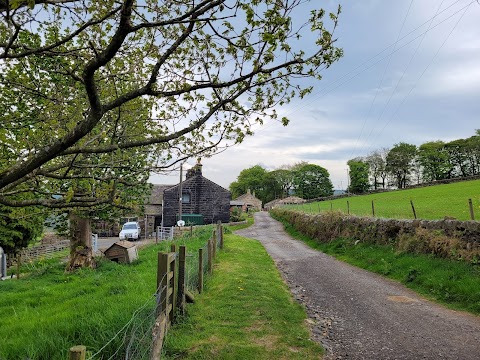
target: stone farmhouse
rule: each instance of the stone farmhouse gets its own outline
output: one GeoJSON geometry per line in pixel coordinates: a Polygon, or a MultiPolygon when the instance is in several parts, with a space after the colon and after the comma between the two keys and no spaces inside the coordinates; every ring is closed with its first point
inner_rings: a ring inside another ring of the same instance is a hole
{"type": "MultiPolygon", "coordinates": [[[[186,178],[182,183],[182,219],[188,223],[189,219],[197,220],[201,219],[201,223],[206,224],[215,223],[219,221],[224,222],[229,222],[230,216],[230,207],[231,193],[227,190],[219,185],[209,180],[202,175],[202,165],[199,158],[198,163],[191,169],[187,171],[186,178]]],[[[179,195],[180,184],[163,189],[163,206],[162,210],[163,218],[163,226],[174,226],[178,219],[180,193],[179,195]]]]}
{"type": "Polygon", "coordinates": [[[240,196],[236,199],[231,202],[231,206],[234,207],[241,207],[244,212],[248,211],[250,209],[259,211],[262,210],[262,201],[259,199],[255,197],[255,192],[252,194],[250,189],[248,189],[246,194],[244,194],[240,196]]]}

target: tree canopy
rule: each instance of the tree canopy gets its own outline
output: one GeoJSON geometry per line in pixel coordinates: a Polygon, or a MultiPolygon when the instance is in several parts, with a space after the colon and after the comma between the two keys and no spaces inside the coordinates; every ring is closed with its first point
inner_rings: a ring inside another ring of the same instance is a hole
{"type": "Polygon", "coordinates": [[[333,186],[330,180],[328,171],[324,168],[318,165],[306,163],[294,168],[294,173],[295,195],[296,195],[305,199],[310,199],[329,196],[333,195],[333,186]]]}
{"type": "Polygon", "coordinates": [[[368,178],[369,172],[369,165],[361,159],[356,158],[348,161],[347,163],[349,167],[349,187],[348,191],[356,194],[360,194],[366,192],[370,187],[368,178]]]}
{"type": "Polygon", "coordinates": [[[300,162],[293,165],[285,165],[278,169],[268,171],[260,165],[256,165],[250,168],[242,170],[235,181],[231,183],[229,188],[232,193],[232,199],[246,193],[248,189],[255,193],[256,197],[266,203],[272,200],[287,197],[293,194],[306,199],[328,196],[333,195],[333,186],[329,178],[329,174],[327,170],[321,166],[304,162],[300,162]]]}
{"type": "MultiPolygon", "coordinates": [[[[249,2],[229,0],[132,1],[18,1],[0,1],[0,112],[3,116],[0,131],[0,203],[10,207],[40,205],[52,208],[90,208],[94,206],[130,206],[138,193],[136,183],[144,183],[149,171],[170,169],[184,159],[201,153],[212,154],[221,146],[238,142],[251,133],[252,124],[268,118],[277,119],[274,105],[287,103],[295,96],[303,96],[312,90],[310,86],[293,78],[321,78],[321,72],[342,56],[342,50],[334,46],[334,32],[340,11],[327,15],[322,9],[312,11],[309,18],[300,23],[292,16],[304,2],[300,0],[261,0],[249,2]],[[309,44],[300,49],[295,45],[302,36],[309,44]]],[[[280,119],[285,125],[288,119],[280,119]]]]}

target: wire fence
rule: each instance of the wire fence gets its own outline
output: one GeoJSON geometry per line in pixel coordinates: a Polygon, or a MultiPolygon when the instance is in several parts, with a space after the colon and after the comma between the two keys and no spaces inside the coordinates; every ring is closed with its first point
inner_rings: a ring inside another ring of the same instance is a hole
{"type": "MultiPolygon", "coordinates": [[[[100,349],[87,352],[86,360],[105,360],[116,359],[135,360],[152,359],[156,338],[160,336],[159,321],[159,308],[164,304],[169,295],[169,289],[164,284],[169,282],[165,274],[162,279],[156,279],[159,284],[156,292],[144,302],[142,306],[135,310],[128,322],[106,343],[100,349]]],[[[198,251],[187,253],[185,259],[185,288],[192,293],[199,289],[200,283],[204,279],[203,274],[209,273],[209,263],[212,264],[212,251],[209,251],[209,242],[206,242],[198,251]],[[202,268],[202,274],[200,274],[200,265],[202,268]]],[[[222,226],[218,226],[216,231],[222,235],[217,236],[213,235],[214,245],[217,249],[221,248],[223,231],[222,226]]],[[[175,274],[179,273],[179,261],[175,261],[175,274]]],[[[174,259],[179,257],[179,252],[175,251],[174,259]]],[[[173,279],[178,279],[176,274],[173,279]]]]}
{"type": "Polygon", "coordinates": [[[155,335],[154,330],[156,323],[157,315],[156,315],[158,305],[165,296],[167,287],[160,285],[155,293],[144,302],[142,306],[135,310],[128,322],[106,343],[92,354],[87,354],[87,360],[110,360],[114,359],[137,360],[150,359],[154,339],[155,335]]]}

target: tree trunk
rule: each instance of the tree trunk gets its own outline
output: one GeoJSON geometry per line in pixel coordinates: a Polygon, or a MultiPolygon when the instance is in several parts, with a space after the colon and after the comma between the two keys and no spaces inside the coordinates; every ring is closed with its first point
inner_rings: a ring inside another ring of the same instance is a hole
{"type": "Polygon", "coordinates": [[[70,217],[71,242],[70,255],[70,260],[65,271],[70,272],[80,268],[95,268],[96,266],[92,245],[91,234],[91,226],[90,219],[71,214],[70,217]]]}

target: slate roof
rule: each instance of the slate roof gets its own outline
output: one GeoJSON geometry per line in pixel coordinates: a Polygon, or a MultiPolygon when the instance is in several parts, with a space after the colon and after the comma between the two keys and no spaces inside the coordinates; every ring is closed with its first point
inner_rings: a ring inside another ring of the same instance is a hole
{"type": "Polygon", "coordinates": [[[175,185],[157,184],[153,184],[152,186],[151,193],[147,201],[147,204],[157,204],[161,205],[163,197],[164,191],[165,190],[169,188],[174,186],[175,185]]]}

